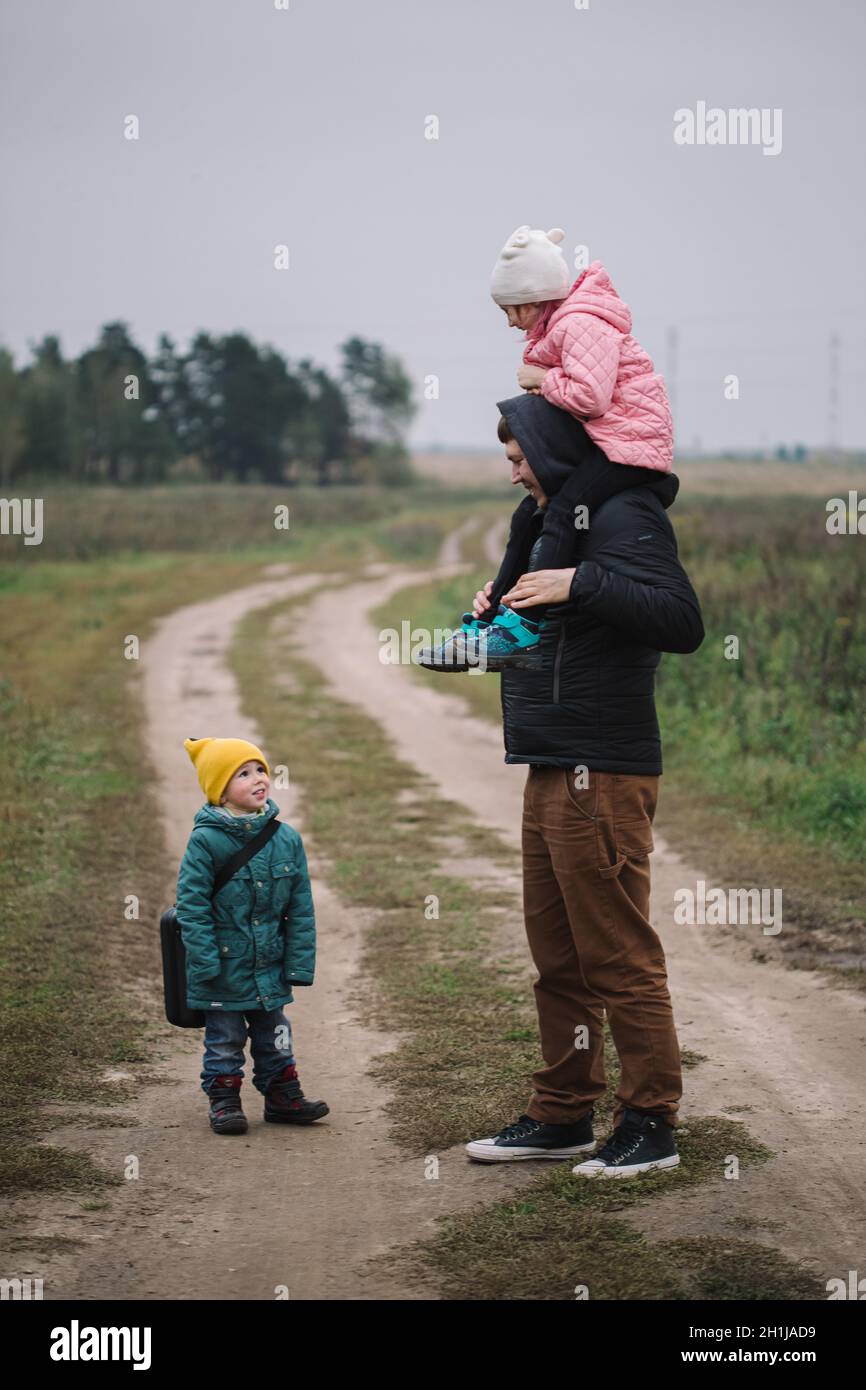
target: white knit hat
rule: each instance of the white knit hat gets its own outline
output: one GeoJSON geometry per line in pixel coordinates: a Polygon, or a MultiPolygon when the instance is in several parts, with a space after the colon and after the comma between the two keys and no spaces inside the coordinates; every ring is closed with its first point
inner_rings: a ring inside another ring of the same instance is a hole
{"type": "Polygon", "coordinates": [[[567,294],[570,283],[567,263],[559,247],[565,236],[563,229],[554,228],[546,232],[523,224],[514,231],[501,251],[494,268],[491,281],[491,296],[499,306],[516,305],[564,298],[567,294]]]}

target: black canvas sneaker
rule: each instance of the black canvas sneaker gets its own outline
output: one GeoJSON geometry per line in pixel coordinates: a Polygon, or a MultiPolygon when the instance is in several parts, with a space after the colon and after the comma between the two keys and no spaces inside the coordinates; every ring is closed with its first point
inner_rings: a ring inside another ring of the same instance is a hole
{"type": "Polygon", "coordinates": [[[674,1129],[658,1116],[645,1114],[626,1108],[623,1119],[594,1158],[581,1163],[572,1169],[574,1174],[590,1178],[602,1177],[609,1178],[635,1176],[643,1172],[673,1168],[680,1164],[674,1137],[674,1129]]]}
{"type": "Polygon", "coordinates": [[[486,1163],[535,1159],[565,1159],[587,1152],[594,1152],[596,1146],[592,1125],[593,1110],[573,1124],[548,1124],[539,1122],[525,1115],[493,1136],[472,1141],[464,1146],[470,1160],[486,1163]]]}

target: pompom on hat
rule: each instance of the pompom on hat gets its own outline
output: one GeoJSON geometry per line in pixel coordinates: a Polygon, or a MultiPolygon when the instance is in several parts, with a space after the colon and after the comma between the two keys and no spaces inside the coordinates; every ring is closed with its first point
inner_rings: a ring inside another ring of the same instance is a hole
{"type": "Polygon", "coordinates": [[[491,282],[491,296],[498,305],[506,306],[566,298],[571,281],[566,261],[559,247],[565,236],[563,229],[554,228],[546,232],[523,224],[514,231],[501,251],[494,267],[491,282]]]}
{"type": "Polygon", "coordinates": [[[256,745],[242,739],[206,737],[202,738],[186,738],[184,745],[194,765],[201,786],[210,804],[219,805],[222,794],[236,772],[246,762],[254,759],[261,762],[270,776],[269,765],[264,755],[256,745]]]}

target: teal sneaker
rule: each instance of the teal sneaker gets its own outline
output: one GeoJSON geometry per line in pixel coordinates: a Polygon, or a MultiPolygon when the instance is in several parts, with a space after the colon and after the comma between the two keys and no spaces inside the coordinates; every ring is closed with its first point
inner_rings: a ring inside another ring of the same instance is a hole
{"type": "Polygon", "coordinates": [[[471,618],[472,614],[463,614],[463,627],[437,648],[422,650],[417,657],[418,664],[428,669],[440,671],[467,671],[471,669],[493,673],[512,668],[524,669],[536,665],[539,659],[538,649],[543,622],[535,623],[501,604],[491,623],[471,618]]]}
{"type": "Polygon", "coordinates": [[[497,672],[507,669],[527,669],[538,664],[540,657],[539,644],[545,621],[535,622],[500,603],[496,616],[488,627],[483,639],[484,651],[480,664],[485,671],[497,672]]]}
{"type": "Polygon", "coordinates": [[[456,672],[464,672],[479,666],[480,660],[480,635],[489,629],[490,624],[474,618],[471,613],[463,613],[462,618],[462,626],[437,647],[421,649],[415,662],[429,670],[456,672]]]}

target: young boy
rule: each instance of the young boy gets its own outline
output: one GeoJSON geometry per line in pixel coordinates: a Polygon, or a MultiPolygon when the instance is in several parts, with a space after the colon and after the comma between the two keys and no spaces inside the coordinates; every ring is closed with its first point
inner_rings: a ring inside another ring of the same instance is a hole
{"type": "Polygon", "coordinates": [[[219,869],[280,812],[269,796],[269,766],[257,746],[236,738],[188,738],[184,742],[208,801],[194,816],[194,826],[179,869],[176,910],[186,954],[188,1006],[207,1012],[201,1084],[210,1101],[209,1122],[215,1134],[246,1134],[248,1125],[240,1101],[246,1036],[250,1036],[254,1085],[265,1097],[264,1120],[278,1123],[309,1124],[329,1113],[328,1104],[303,1097],[293,1054],[291,1026],[281,1007],[293,999],[292,985],[312,985],[315,961],[315,917],[305,854],[300,834],[284,822],[214,896],[214,881],[219,869]]]}

